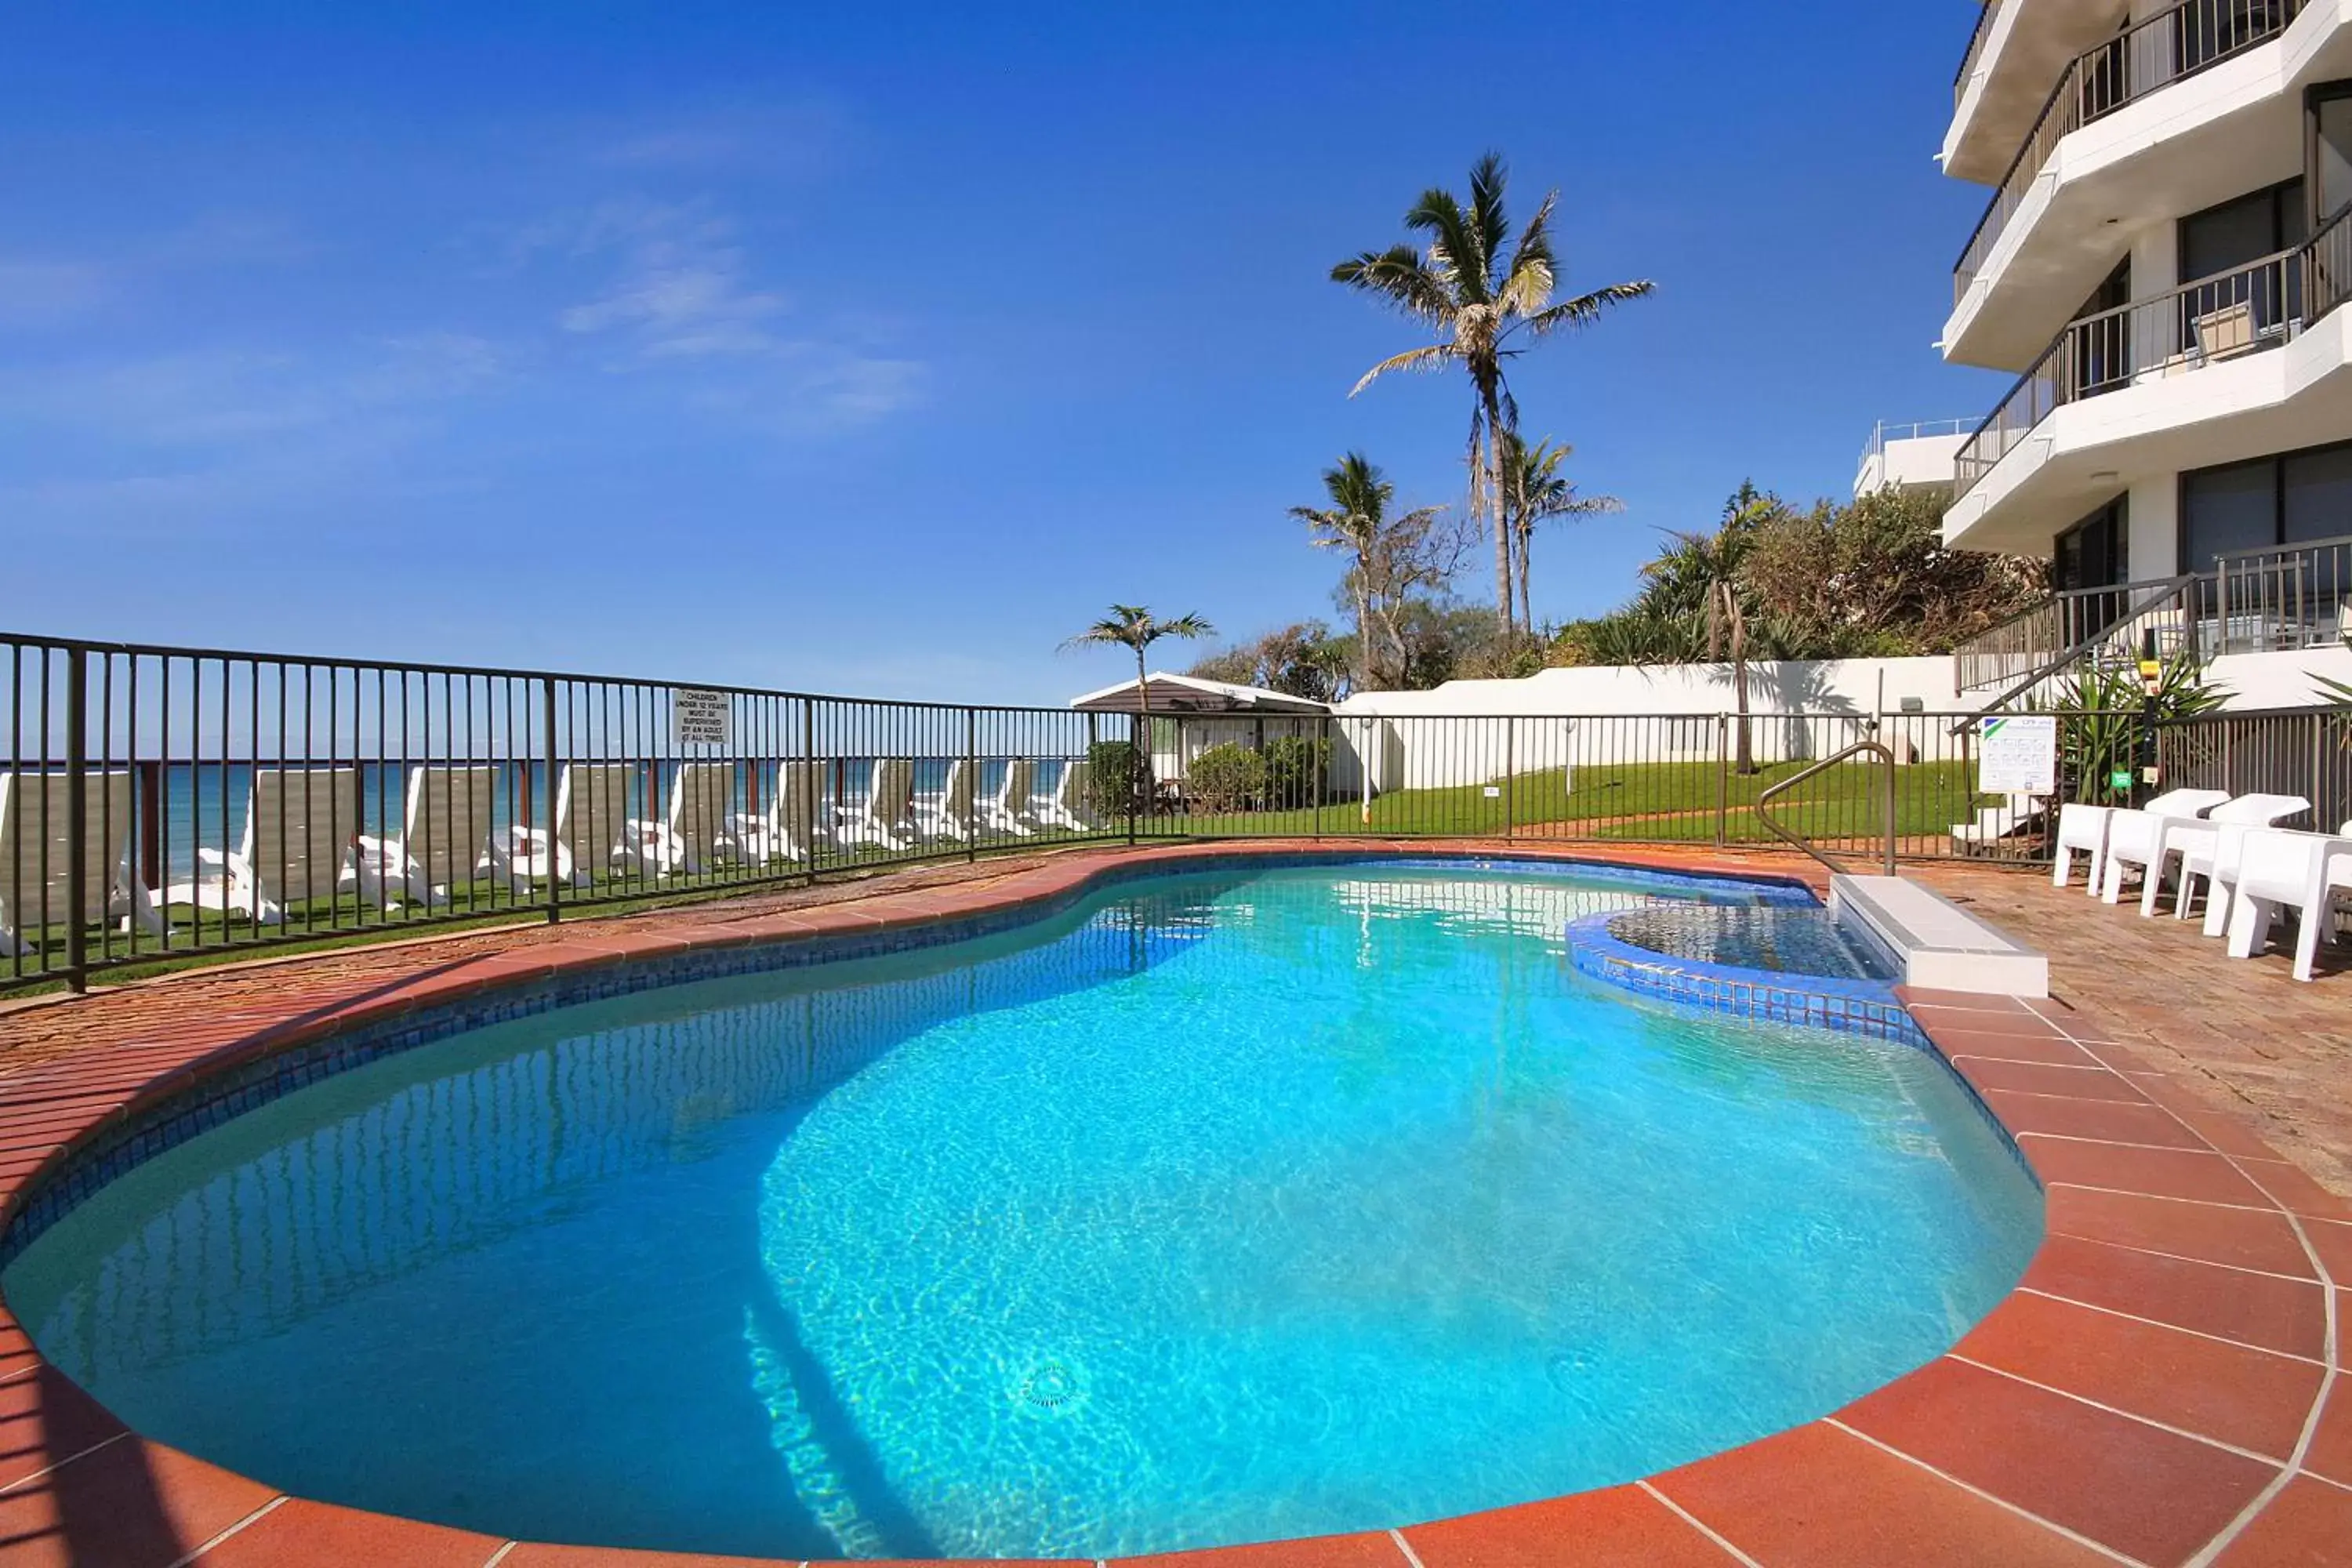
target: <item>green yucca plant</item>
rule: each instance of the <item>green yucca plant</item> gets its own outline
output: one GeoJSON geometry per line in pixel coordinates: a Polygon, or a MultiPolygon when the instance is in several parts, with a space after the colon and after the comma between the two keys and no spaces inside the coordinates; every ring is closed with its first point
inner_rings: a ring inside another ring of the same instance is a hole
{"type": "Polygon", "coordinates": [[[2163,663],[2152,710],[2135,667],[2084,664],[2075,670],[2053,700],[2036,700],[2032,708],[2059,717],[2061,789],[2080,803],[2102,805],[2129,804],[2131,786],[2117,788],[2112,781],[2123,773],[2137,779],[2149,719],[2162,724],[2217,710],[2227,699],[2228,690],[2204,683],[2202,665],[2185,652],[2163,663]]]}

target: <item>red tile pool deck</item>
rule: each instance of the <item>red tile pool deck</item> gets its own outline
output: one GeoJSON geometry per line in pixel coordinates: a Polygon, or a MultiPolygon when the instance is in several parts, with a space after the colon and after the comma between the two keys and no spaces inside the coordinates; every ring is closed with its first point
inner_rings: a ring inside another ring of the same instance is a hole
{"type": "MultiPolygon", "coordinates": [[[[1574,1568],[1578,1565],[2197,1564],[2237,1568],[2352,1563],[2352,1205],[2064,1005],[1916,992],[1906,998],[1937,1047],[2011,1131],[2047,1191],[2047,1239],[2015,1292],[1946,1355],[1825,1418],[1631,1485],[1389,1531],[1123,1561],[1179,1568],[1574,1568]]],[[[646,954],[913,924],[1052,897],[1115,865],[1337,847],[1331,844],[1258,842],[1062,854],[963,880],[779,910],[734,904],[217,970],[0,1018],[0,1222],[71,1148],[209,1075],[352,1025],[502,984],[646,954]],[[6,1049],[28,1024],[47,1048],[6,1049]]],[[[519,1542],[290,1498],[131,1433],[39,1357],[20,1328],[0,1310],[0,1564],[121,1568],[418,1565],[422,1568],[679,1568],[747,1561],[519,1542]]],[[[1604,861],[1679,870],[1814,874],[1778,857],[1419,841],[1345,846],[1354,851],[1604,861]]]]}

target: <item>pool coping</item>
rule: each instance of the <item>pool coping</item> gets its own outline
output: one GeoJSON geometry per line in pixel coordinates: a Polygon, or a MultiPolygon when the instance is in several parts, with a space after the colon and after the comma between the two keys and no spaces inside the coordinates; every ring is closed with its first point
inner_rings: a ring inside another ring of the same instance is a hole
{"type": "MultiPolygon", "coordinates": [[[[1382,1532],[1182,1554],[1198,1568],[1453,1567],[1569,1563],[2274,1563],[2290,1550],[2352,1542],[2352,1391],[2341,1322],[2352,1301],[2352,1207],[2231,1119],[2211,1111],[2059,1004],[1903,990],[1897,991],[1924,1036],[2013,1140],[2046,1191],[2049,1232],[2017,1290],[1943,1356],[1824,1418],[1632,1484],[1382,1532]]],[[[444,961],[425,942],[399,975],[334,976],[336,953],[279,962],[275,994],[0,1076],[0,1236],[61,1168],[193,1090],[490,991],[519,993],[628,962],[785,944],[806,951],[987,919],[1024,924],[1122,877],[1255,859],[1288,863],[1537,861],[1823,886],[1820,877],[1717,854],[1516,842],[1255,841],[1067,852],[1002,876],[778,912],[722,915],[723,905],[562,930],[554,939],[444,961]]],[[[521,1543],[300,1500],[136,1436],[44,1362],[0,1308],[0,1414],[20,1440],[0,1446],[0,1568],[79,1553],[80,1562],[425,1563],[594,1568],[748,1561],[521,1543]]]]}

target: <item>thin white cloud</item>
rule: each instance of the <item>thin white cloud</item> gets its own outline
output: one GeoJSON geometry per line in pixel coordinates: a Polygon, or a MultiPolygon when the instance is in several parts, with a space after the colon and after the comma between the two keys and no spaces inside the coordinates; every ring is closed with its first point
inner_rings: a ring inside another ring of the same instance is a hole
{"type": "Polygon", "coordinates": [[[67,326],[100,303],[110,293],[110,281],[103,269],[91,263],[0,258],[0,328],[49,330],[67,326]]]}

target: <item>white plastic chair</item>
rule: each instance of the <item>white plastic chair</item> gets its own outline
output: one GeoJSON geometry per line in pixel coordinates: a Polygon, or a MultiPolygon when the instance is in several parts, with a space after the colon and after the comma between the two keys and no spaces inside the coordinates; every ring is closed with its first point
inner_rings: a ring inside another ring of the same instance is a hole
{"type": "Polygon", "coordinates": [[[979,804],[980,823],[992,831],[1023,837],[1032,836],[1035,830],[1024,818],[1034,787],[1034,764],[1026,759],[1009,759],[996,791],[979,804]]]}
{"type": "Polygon", "coordinates": [[[1084,759],[1065,762],[1052,795],[1033,802],[1033,819],[1040,828],[1063,828],[1081,833],[1092,830],[1092,814],[1088,795],[1091,764],[1084,759]]]}
{"type": "Polygon", "coordinates": [[[553,879],[573,887],[591,887],[598,875],[610,875],[618,856],[634,766],[627,763],[564,763],[557,778],[552,844],[547,830],[520,822],[495,831],[487,856],[477,868],[490,870],[505,879],[518,898],[530,898],[536,885],[553,879]]]}
{"type": "Polygon", "coordinates": [[[2301,927],[2292,975],[2299,982],[2312,980],[2319,939],[2329,931],[2336,904],[2352,893],[2352,837],[2255,828],[2244,834],[2228,930],[2230,956],[2242,959],[2267,950],[2272,931],[2282,913],[2295,912],[2301,927]]]}
{"type": "Polygon", "coordinates": [[[2159,889],[2173,857],[2179,856],[2183,862],[2175,917],[2184,919],[2190,892],[2189,861],[2192,852],[2203,851],[2209,858],[2225,826],[2282,826],[2310,810],[2310,801],[2301,796],[2253,794],[2234,798],[2214,807],[2202,818],[2165,817],[2156,823],[2156,839],[2144,870],[2141,906],[2143,917],[2152,917],[2156,911],[2159,889]]]}
{"type": "Polygon", "coordinates": [[[136,875],[131,854],[132,826],[131,775],[127,768],[86,773],[82,829],[84,896],[80,910],[70,908],[72,823],[68,774],[62,772],[0,772],[0,955],[31,955],[37,950],[19,933],[76,920],[93,924],[111,913],[135,920],[154,935],[165,929],[150,892],[136,875]]]}
{"type": "Polygon", "coordinates": [[[2102,878],[2098,884],[2103,903],[2119,903],[2125,867],[2147,868],[2153,859],[2166,818],[2194,818],[2231,798],[2227,791],[2175,790],[2152,799],[2145,808],[2117,810],[2109,822],[2102,878]]]}
{"type": "Polygon", "coordinates": [[[872,845],[898,852],[908,848],[913,836],[912,762],[903,758],[876,758],[870,765],[868,786],[862,799],[849,805],[836,805],[834,835],[836,842],[845,846],[872,845]]]}
{"type": "Polygon", "coordinates": [[[2116,808],[2067,802],[2060,809],[2053,859],[2053,886],[2063,889],[2069,884],[2073,854],[2079,850],[2087,857],[2086,892],[2095,897],[2098,892],[2109,828],[2116,813],[2116,808]]]}
{"type": "Polygon", "coordinates": [[[491,852],[492,805],[499,768],[489,765],[463,766],[428,765],[413,769],[408,775],[401,834],[396,837],[355,836],[351,859],[344,868],[338,886],[355,886],[362,899],[387,911],[400,906],[401,898],[428,905],[446,903],[461,872],[469,877],[491,852]]]}
{"type": "Polygon", "coordinates": [[[194,850],[194,874],[186,880],[166,884],[161,898],[164,907],[184,904],[224,913],[241,913],[263,924],[281,924],[286,904],[331,898],[349,866],[357,814],[357,773],[351,767],[320,768],[257,767],[253,770],[244,826],[236,850],[200,846],[194,850]]]}

